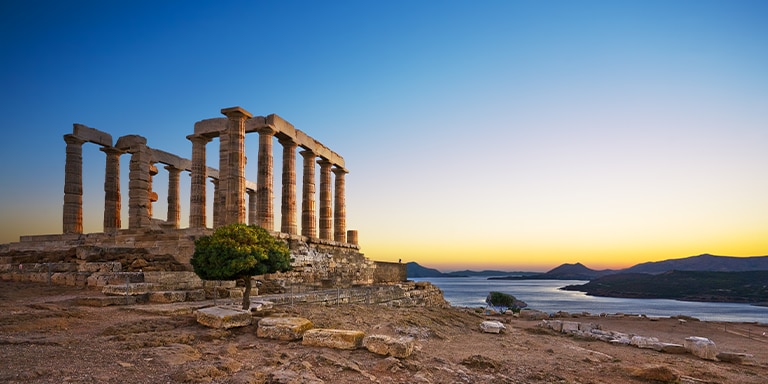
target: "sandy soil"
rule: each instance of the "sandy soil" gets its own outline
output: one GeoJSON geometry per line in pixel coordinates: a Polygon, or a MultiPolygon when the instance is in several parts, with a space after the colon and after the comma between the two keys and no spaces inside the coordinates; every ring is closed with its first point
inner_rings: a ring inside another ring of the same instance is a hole
{"type": "Polygon", "coordinates": [[[505,323],[508,331],[501,334],[480,333],[478,325],[487,317],[472,309],[454,308],[393,308],[359,305],[278,307],[271,312],[306,316],[318,327],[362,330],[368,334],[408,335],[416,339],[417,350],[406,359],[378,356],[363,349],[345,351],[303,346],[300,342],[282,342],[256,338],[256,325],[229,330],[209,329],[196,323],[192,310],[201,304],[92,307],[74,305],[72,298],[100,295],[99,291],[26,283],[0,282],[0,383],[164,383],[187,382],[240,383],[635,383],[661,382],[698,383],[768,383],[767,327],[755,324],[732,323],[680,322],[676,319],[610,318],[584,318],[571,320],[598,323],[605,329],[658,338],[662,341],[682,344],[686,336],[702,336],[715,341],[720,351],[742,352],[754,355],[754,363],[747,365],[701,360],[689,354],[674,355],[558,334],[536,326],[538,321],[517,319],[510,316],[492,317],[505,323]]]}

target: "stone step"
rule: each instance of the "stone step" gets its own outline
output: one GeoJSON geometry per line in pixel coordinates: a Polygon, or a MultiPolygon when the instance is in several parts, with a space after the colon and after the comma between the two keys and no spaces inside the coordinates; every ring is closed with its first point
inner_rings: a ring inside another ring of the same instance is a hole
{"type": "Polygon", "coordinates": [[[201,301],[206,299],[204,290],[190,290],[186,291],[182,290],[183,291],[156,291],[148,293],[148,301],[151,303],[170,303],[192,301],[201,301]]]}

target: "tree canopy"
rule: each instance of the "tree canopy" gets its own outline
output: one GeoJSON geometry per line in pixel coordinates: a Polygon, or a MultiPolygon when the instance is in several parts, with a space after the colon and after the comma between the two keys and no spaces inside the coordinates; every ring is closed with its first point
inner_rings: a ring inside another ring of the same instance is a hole
{"type": "Polygon", "coordinates": [[[250,280],[251,276],[290,270],[291,264],[290,252],[286,243],[274,237],[266,230],[254,225],[232,224],[217,228],[211,236],[203,236],[195,241],[195,251],[190,261],[196,274],[204,280],[236,280],[241,279],[245,282],[246,291],[243,298],[243,309],[247,309],[250,305],[249,297],[251,285],[250,280]]]}
{"type": "Polygon", "coordinates": [[[493,307],[501,310],[502,312],[508,309],[510,309],[514,311],[518,311],[522,308],[527,307],[526,303],[516,298],[512,295],[500,292],[493,291],[489,293],[486,299],[486,304],[493,307]]]}

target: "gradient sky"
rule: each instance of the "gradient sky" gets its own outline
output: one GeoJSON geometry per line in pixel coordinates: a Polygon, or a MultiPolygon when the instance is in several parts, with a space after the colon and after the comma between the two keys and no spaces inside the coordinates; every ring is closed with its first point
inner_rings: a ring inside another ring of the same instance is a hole
{"type": "MultiPolygon", "coordinates": [[[[0,4],[0,161],[0,243],[16,241],[20,235],[61,233],[65,147],[63,138],[77,122],[111,133],[114,139],[127,134],[143,135],[150,145],[191,159],[191,144],[186,138],[196,121],[221,116],[220,109],[239,105],[255,115],[277,114],[343,156],[347,165],[347,227],[358,230],[362,251],[371,259],[414,261],[443,270],[498,268],[512,270],[548,270],[562,263],[580,262],[592,268],[621,268],[639,263],[702,254],[751,256],[768,253],[768,1],[292,1],[73,1],[5,1],[0,4]]],[[[85,232],[102,231],[104,155],[93,144],[84,146],[85,232]]],[[[248,178],[255,181],[256,137],[248,136],[248,178]]],[[[127,172],[129,156],[122,156],[123,214],[127,213],[127,172]]],[[[165,218],[165,192],[162,186],[154,217],[165,218]]],[[[209,166],[218,167],[216,143],[209,145],[209,166]]],[[[276,221],[279,229],[279,172],[276,167],[276,221]]],[[[182,213],[183,226],[188,219],[188,190],[182,213]]],[[[280,146],[275,144],[275,166],[280,167],[280,146]]],[[[161,171],[155,185],[164,185],[161,171]]]]}

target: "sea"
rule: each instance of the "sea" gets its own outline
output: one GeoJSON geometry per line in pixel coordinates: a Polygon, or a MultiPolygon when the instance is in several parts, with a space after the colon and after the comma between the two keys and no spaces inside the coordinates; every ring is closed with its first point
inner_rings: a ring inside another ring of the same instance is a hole
{"type": "Polygon", "coordinates": [[[549,313],[563,311],[571,313],[610,314],[622,313],[626,314],[643,315],[650,317],[667,317],[679,315],[689,316],[705,321],[750,322],[768,324],[768,307],[736,303],[720,303],[692,302],[662,299],[635,299],[589,296],[582,292],[559,290],[563,286],[583,284],[588,281],[572,280],[490,280],[486,277],[437,277],[433,278],[411,278],[415,281],[429,281],[443,291],[445,299],[453,306],[470,307],[486,307],[485,300],[491,290],[512,295],[528,304],[528,308],[540,310],[549,313]]]}

